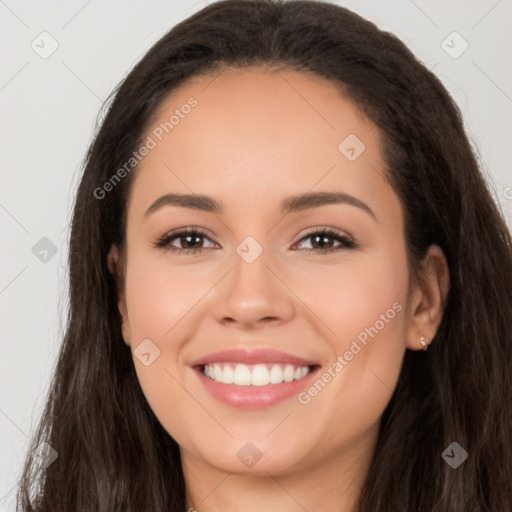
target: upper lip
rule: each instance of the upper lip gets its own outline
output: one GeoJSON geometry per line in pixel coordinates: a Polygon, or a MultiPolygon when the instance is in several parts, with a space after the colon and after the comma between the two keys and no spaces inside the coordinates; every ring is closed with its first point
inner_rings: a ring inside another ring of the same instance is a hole
{"type": "Polygon", "coordinates": [[[190,366],[198,366],[222,362],[229,362],[247,364],[270,363],[284,363],[293,364],[299,366],[312,366],[318,363],[298,357],[287,353],[272,349],[254,349],[250,350],[244,349],[228,349],[209,354],[192,362],[190,366]]]}

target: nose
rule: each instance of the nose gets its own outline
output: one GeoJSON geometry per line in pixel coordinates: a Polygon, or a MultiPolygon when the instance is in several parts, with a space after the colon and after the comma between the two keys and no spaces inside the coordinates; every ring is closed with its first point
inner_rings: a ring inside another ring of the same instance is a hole
{"type": "Polygon", "coordinates": [[[267,254],[264,250],[255,260],[249,263],[235,253],[233,260],[233,268],[216,288],[216,294],[212,312],[218,322],[226,325],[230,324],[237,325],[245,329],[252,329],[271,324],[276,325],[287,322],[294,316],[295,310],[293,299],[294,295],[282,277],[269,264],[267,254]]]}

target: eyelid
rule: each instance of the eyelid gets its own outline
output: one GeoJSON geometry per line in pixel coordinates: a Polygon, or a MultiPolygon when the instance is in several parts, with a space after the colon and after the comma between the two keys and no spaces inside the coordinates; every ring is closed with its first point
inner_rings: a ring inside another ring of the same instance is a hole
{"type": "Polygon", "coordinates": [[[319,232],[329,232],[348,239],[352,241],[355,241],[353,237],[346,232],[337,228],[326,225],[314,226],[316,227],[309,228],[300,236],[298,241],[302,240],[306,236],[319,232]]]}
{"type": "Polygon", "coordinates": [[[172,238],[176,237],[179,235],[189,233],[195,233],[203,235],[212,241],[213,241],[209,231],[203,228],[196,226],[185,226],[183,227],[177,228],[167,232],[161,237],[172,238]]]}
{"type": "Polygon", "coordinates": [[[178,233],[182,231],[198,231],[202,233],[206,233],[210,231],[205,228],[199,226],[191,225],[187,225],[179,227],[178,227],[169,231],[167,234],[171,234],[178,233]]]}

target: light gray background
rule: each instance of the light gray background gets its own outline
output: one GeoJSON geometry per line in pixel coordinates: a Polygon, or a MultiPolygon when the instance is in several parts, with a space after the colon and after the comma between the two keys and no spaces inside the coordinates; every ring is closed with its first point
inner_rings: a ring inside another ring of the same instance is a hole
{"type": "MultiPolygon", "coordinates": [[[[67,277],[66,273],[68,226],[81,163],[91,139],[101,103],[150,46],[175,24],[206,5],[206,1],[154,1],[30,1],[0,0],[0,49],[1,173],[2,185],[0,196],[1,248],[0,302],[2,331],[0,366],[0,511],[14,510],[14,488],[28,444],[28,439],[37,424],[63,332],[67,302],[67,277]],[[33,254],[32,247],[43,237],[50,238],[58,252],[44,263],[33,254]],[[58,42],[58,49],[45,60],[32,49],[32,44],[42,52],[51,49],[49,36],[39,36],[45,30],[58,42]]],[[[482,167],[510,226],[512,217],[512,182],[511,161],[512,92],[511,41],[512,4],[506,0],[413,0],[342,0],[335,2],[350,8],[401,38],[425,64],[439,76],[464,113],[468,133],[478,149],[482,167]],[[464,43],[458,36],[450,36],[456,30],[470,46],[457,58],[452,58],[443,47],[454,55],[460,52],[464,43]]]]}

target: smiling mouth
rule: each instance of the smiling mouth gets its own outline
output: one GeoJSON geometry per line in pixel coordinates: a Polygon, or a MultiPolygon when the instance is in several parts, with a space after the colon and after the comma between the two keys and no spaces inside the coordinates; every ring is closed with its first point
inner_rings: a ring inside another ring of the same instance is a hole
{"type": "Polygon", "coordinates": [[[271,386],[303,379],[313,370],[319,365],[306,365],[302,366],[293,364],[285,363],[254,364],[248,365],[240,363],[224,362],[200,365],[196,367],[204,376],[218,383],[252,387],[271,386]]]}

